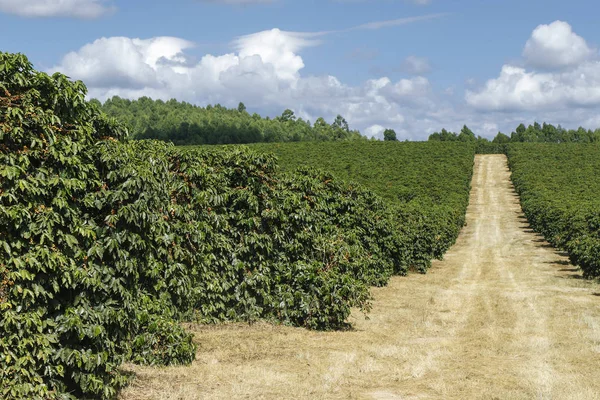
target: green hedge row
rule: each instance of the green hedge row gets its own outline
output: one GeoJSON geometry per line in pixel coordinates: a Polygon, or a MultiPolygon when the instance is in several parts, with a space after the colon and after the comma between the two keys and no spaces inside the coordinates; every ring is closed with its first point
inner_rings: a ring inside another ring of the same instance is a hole
{"type": "Polygon", "coordinates": [[[507,152],[508,144],[505,144],[489,142],[478,141],[475,145],[476,154],[506,154],[507,152]]]}
{"type": "Polygon", "coordinates": [[[441,259],[443,255],[455,241],[464,224],[469,197],[475,147],[468,143],[436,142],[368,142],[364,143],[345,142],[341,143],[291,143],[253,144],[251,148],[276,155],[283,170],[292,171],[300,166],[324,168],[343,180],[356,182],[380,195],[387,203],[392,213],[393,228],[397,233],[402,269],[396,272],[403,273],[408,269],[425,272],[431,264],[431,259],[441,259]]]}
{"type": "Polygon", "coordinates": [[[566,250],[572,263],[580,267],[587,278],[600,277],[600,190],[600,146],[593,144],[558,144],[524,143],[508,146],[509,165],[512,172],[512,180],[520,196],[523,209],[533,229],[542,234],[553,246],[566,250]]]}
{"type": "Polygon", "coordinates": [[[164,184],[155,174],[168,170],[168,163],[159,160],[151,171],[120,163],[117,169],[110,165],[110,158],[123,144],[118,142],[127,134],[116,122],[108,119],[85,101],[85,88],[81,82],[71,82],[61,74],[50,76],[34,71],[24,55],[0,53],[0,273],[2,280],[0,303],[0,398],[38,399],[76,397],[111,397],[126,380],[117,367],[128,357],[142,362],[189,363],[195,354],[191,339],[173,319],[171,303],[159,290],[168,274],[188,274],[182,269],[178,271],[168,259],[159,235],[171,227],[157,224],[149,215],[138,212],[171,202],[169,197],[155,198],[164,184]],[[154,258],[162,260],[153,268],[148,268],[148,260],[154,258]]]}
{"type": "Polygon", "coordinates": [[[324,172],[305,168],[279,174],[275,158],[246,149],[200,150],[182,153],[170,145],[152,141],[126,142],[126,130],[85,101],[86,90],[82,82],[71,82],[61,74],[51,76],[35,71],[24,55],[0,53],[0,311],[0,398],[112,398],[127,379],[118,368],[125,359],[150,365],[190,363],[196,352],[190,336],[178,325],[183,319],[208,321],[268,319],[316,329],[335,329],[344,325],[352,307],[369,310],[369,285],[384,285],[392,273],[405,273],[408,254],[406,231],[414,235],[423,216],[406,215],[404,232],[393,221],[396,213],[378,196],[354,184],[345,183],[324,172]]]}

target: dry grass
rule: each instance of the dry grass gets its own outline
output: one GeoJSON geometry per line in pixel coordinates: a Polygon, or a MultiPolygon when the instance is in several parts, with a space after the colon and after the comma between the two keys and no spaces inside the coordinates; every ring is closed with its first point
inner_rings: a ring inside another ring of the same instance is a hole
{"type": "Polygon", "coordinates": [[[134,383],[122,393],[121,400],[162,399],[546,399],[600,399],[600,297],[593,294],[600,292],[598,284],[576,279],[565,259],[544,245],[540,238],[527,231],[503,156],[478,156],[465,229],[443,262],[436,262],[428,274],[393,279],[387,287],[373,289],[374,307],[368,319],[356,312],[351,319],[354,330],[343,332],[315,332],[263,323],[253,325],[191,326],[200,349],[193,366],[161,369],[127,366],[136,376],[134,383]]]}

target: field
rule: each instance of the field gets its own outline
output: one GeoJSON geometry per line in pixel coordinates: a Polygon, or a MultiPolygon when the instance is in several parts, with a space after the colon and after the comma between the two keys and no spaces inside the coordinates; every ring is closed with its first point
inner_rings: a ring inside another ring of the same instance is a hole
{"type": "Polygon", "coordinates": [[[122,400],[163,399],[376,399],[597,399],[600,392],[600,374],[597,363],[600,346],[600,286],[581,277],[564,256],[552,250],[544,240],[529,229],[510,181],[510,174],[504,156],[477,156],[466,226],[443,261],[435,261],[427,275],[412,274],[407,277],[394,277],[387,287],[373,289],[373,308],[367,320],[359,313],[351,314],[352,330],[340,332],[315,332],[267,324],[210,326],[189,325],[201,349],[191,367],[172,367],[163,369],[129,366],[137,381],[120,395],[122,400]]]}
{"type": "Polygon", "coordinates": [[[475,149],[473,145],[462,143],[410,142],[331,142],[327,143],[300,143],[254,144],[251,148],[275,154],[283,171],[292,171],[297,167],[319,168],[330,171],[343,180],[356,182],[382,196],[395,211],[395,219],[407,240],[406,252],[415,252],[411,267],[422,272],[429,268],[431,259],[441,259],[443,255],[454,242],[464,224],[464,217],[468,201],[475,149]],[[420,258],[419,254],[427,255],[420,258]]]}
{"type": "Polygon", "coordinates": [[[474,146],[463,143],[415,142],[353,142],[349,142],[252,144],[252,149],[275,154],[278,158],[280,167],[285,171],[291,171],[301,166],[306,166],[320,168],[333,173],[341,179],[357,182],[374,191],[393,204],[404,203],[414,200],[438,204],[456,204],[465,205],[469,195],[465,190],[470,184],[474,151],[474,146]]]}
{"type": "MultiPolygon", "coordinates": [[[[0,395],[7,398],[112,398],[128,381],[120,366],[125,361],[152,366],[190,364],[198,347],[180,322],[254,322],[261,321],[320,330],[349,329],[348,318],[353,309],[368,313],[373,304],[370,286],[384,286],[392,275],[405,275],[409,269],[425,272],[454,242],[463,223],[472,172],[473,149],[422,144],[413,148],[419,159],[404,167],[404,182],[398,172],[384,184],[392,187],[402,184],[402,200],[384,201],[377,193],[325,171],[307,167],[281,172],[274,156],[245,148],[180,150],[158,141],[128,141],[123,125],[101,113],[95,104],[85,101],[86,86],[59,74],[51,76],[34,70],[24,55],[0,53],[2,128],[0,132],[0,307],[2,311],[0,346],[0,395]],[[430,178],[444,171],[444,179],[432,186],[430,178]]],[[[370,151],[370,157],[379,153],[395,164],[406,163],[413,145],[397,144],[370,151]]],[[[386,177],[382,168],[377,168],[377,183],[386,177]]],[[[348,164],[348,153],[341,152],[338,161],[348,164]]]]}
{"type": "MultiPolygon", "coordinates": [[[[322,143],[290,143],[254,144],[248,147],[254,150],[276,155],[280,169],[285,172],[292,172],[299,168],[320,169],[333,173],[337,178],[350,182],[355,182],[382,197],[393,211],[395,224],[405,241],[403,253],[409,256],[409,261],[405,262],[409,268],[423,272],[427,270],[432,259],[440,259],[455,240],[464,223],[464,216],[468,201],[475,146],[463,143],[417,142],[326,142],[322,143]]],[[[184,152],[195,147],[182,147],[184,152]]]]}
{"type": "Polygon", "coordinates": [[[8,399],[321,398],[397,399],[412,398],[554,398],[591,399],[600,393],[597,356],[600,351],[600,286],[590,278],[600,276],[599,146],[508,145],[506,155],[474,155],[476,146],[458,143],[304,143],[227,147],[178,148],[164,142],[128,140],[125,127],[85,100],[86,87],[58,73],[52,76],[34,70],[25,55],[0,53],[0,397],[8,399]],[[560,253],[534,231],[541,232],[560,253]]]}
{"type": "Polygon", "coordinates": [[[533,229],[542,234],[553,245],[568,252],[570,260],[574,265],[579,266],[587,277],[600,277],[600,147],[596,144],[523,144],[518,146],[510,146],[508,152],[512,173],[512,179],[520,196],[523,209],[533,229]]]}

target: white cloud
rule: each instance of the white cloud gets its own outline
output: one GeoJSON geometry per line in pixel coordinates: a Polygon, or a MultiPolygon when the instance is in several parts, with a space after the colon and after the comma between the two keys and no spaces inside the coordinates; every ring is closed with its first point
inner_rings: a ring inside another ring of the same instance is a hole
{"type": "Polygon", "coordinates": [[[546,95],[553,95],[553,91],[555,87],[552,82],[552,74],[538,74],[531,72],[527,72],[525,69],[509,65],[504,65],[498,78],[489,80],[481,91],[477,92],[467,90],[466,95],[466,101],[475,108],[483,110],[503,110],[534,109],[547,104],[556,101],[546,95]]]}
{"type": "MultiPolygon", "coordinates": [[[[466,123],[478,134],[489,137],[493,136],[499,130],[509,134],[519,123],[546,122],[572,128],[580,126],[594,129],[600,126],[600,120],[597,116],[597,109],[600,105],[600,64],[596,50],[592,49],[583,38],[575,34],[568,22],[556,21],[548,25],[540,25],[533,32],[526,44],[523,53],[524,61],[521,65],[507,64],[502,67],[499,76],[488,80],[482,87],[476,88],[477,81],[471,80],[466,81],[468,88],[465,94],[466,103],[463,109],[459,104],[455,108],[456,114],[463,115],[466,123]]],[[[456,116],[450,115],[447,120],[452,120],[456,116]]]]}
{"type": "Polygon", "coordinates": [[[273,65],[277,74],[280,79],[291,80],[295,79],[300,69],[304,67],[303,59],[296,53],[307,47],[314,46],[320,43],[315,38],[319,34],[312,34],[291,32],[287,32],[276,29],[270,30],[244,36],[239,38],[234,42],[241,58],[256,55],[260,56],[261,60],[266,63],[273,65]]]}
{"type": "Polygon", "coordinates": [[[468,103],[479,109],[504,110],[538,110],[543,109],[550,110],[568,107],[587,107],[600,105],[600,62],[586,62],[571,70],[557,73],[547,73],[529,72],[522,68],[506,65],[502,69],[500,76],[487,82],[483,90],[476,92],[467,91],[466,99],[468,103]]]}
{"type": "Polygon", "coordinates": [[[593,52],[582,38],[573,33],[570,25],[564,22],[557,21],[549,25],[540,25],[533,32],[525,47],[524,54],[528,65],[543,68],[542,71],[511,65],[504,65],[498,77],[487,81],[483,87],[478,90],[467,90],[465,100],[476,109],[486,111],[536,111],[541,113],[553,111],[600,106],[600,62],[593,58],[593,52]]]}
{"type": "Polygon", "coordinates": [[[370,136],[379,137],[385,128],[395,129],[399,139],[426,139],[429,134],[442,128],[457,131],[466,123],[476,134],[491,138],[500,130],[509,134],[520,122],[543,121],[570,126],[592,127],[599,121],[593,106],[600,106],[600,62],[588,59],[562,70],[541,72],[506,64],[497,78],[489,80],[479,88],[474,80],[462,103],[457,102],[456,97],[434,90],[435,85],[422,75],[398,79],[382,76],[355,84],[345,83],[333,75],[310,76],[304,73],[303,49],[319,44],[325,33],[297,33],[274,29],[237,38],[232,43],[233,51],[222,54],[206,54],[198,59],[192,57],[193,43],[179,38],[167,37],[136,39],[122,37],[102,38],[66,55],[50,72],[61,71],[76,79],[82,79],[88,85],[90,96],[103,100],[114,95],[129,98],[144,96],[163,99],[175,98],[201,105],[218,103],[233,108],[242,100],[252,111],[273,116],[290,107],[298,116],[313,121],[320,116],[331,122],[337,114],[343,115],[351,126],[370,136]]]}
{"type": "Polygon", "coordinates": [[[384,132],[386,128],[378,124],[374,124],[376,125],[372,125],[365,129],[365,130],[364,134],[368,137],[374,137],[378,139],[382,139],[383,137],[383,132],[384,132]]]}
{"type": "Polygon", "coordinates": [[[420,106],[425,105],[423,100],[428,100],[432,91],[430,83],[428,79],[423,77],[416,77],[411,79],[402,79],[393,84],[391,82],[380,90],[388,98],[392,99],[401,104],[416,104],[420,106]]]}
{"type": "Polygon", "coordinates": [[[425,77],[417,77],[392,81],[386,77],[370,80],[355,86],[345,84],[334,76],[304,76],[300,73],[305,64],[299,54],[303,49],[318,44],[316,35],[281,31],[274,29],[238,38],[232,42],[235,52],[219,55],[206,54],[197,62],[188,55],[193,43],[179,38],[161,37],[146,39],[135,39],[123,37],[101,38],[67,55],[48,72],[60,71],[87,84],[90,96],[103,100],[114,95],[130,98],[145,96],[164,99],[175,98],[197,104],[218,103],[234,107],[240,100],[263,113],[274,114],[291,107],[296,113],[314,121],[320,115],[331,121],[338,114],[344,115],[354,128],[363,129],[379,124],[394,128],[400,136],[423,131],[414,128],[423,114],[432,110],[439,111],[430,83],[425,77]]]}
{"type": "Polygon", "coordinates": [[[69,53],[64,57],[60,66],[53,68],[51,72],[59,71],[82,80],[92,88],[120,87],[126,89],[161,88],[160,74],[171,71],[175,73],[184,71],[186,69],[176,64],[184,61],[183,50],[193,46],[192,43],[178,38],[168,37],[160,37],[147,40],[133,39],[122,37],[114,37],[110,38],[102,38],[84,46],[79,51],[69,53]],[[162,65],[162,61],[171,61],[174,65],[162,65]]]}
{"type": "Polygon", "coordinates": [[[92,19],[113,12],[115,8],[106,4],[106,0],[0,0],[0,12],[14,14],[25,17],[70,17],[92,19]]]}
{"type": "Polygon", "coordinates": [[[548,25],[539,25],[533,32],[526,44],[523,51],[523,56],[528,65],[536,68],[549,69],[557,69],[579,65],[594,55],[594,51],[590,48],[584,39],[573,32],[572,28],[568,23],[561,21],[556,21],[548,25]]]}
{"type": "Polygon", "coordinates": [[[482,124],[482,129],[487,132],[491,132],[496,133],[498,130],[498,126],[496,123],[492,123],[486,122],[482,124]]]}

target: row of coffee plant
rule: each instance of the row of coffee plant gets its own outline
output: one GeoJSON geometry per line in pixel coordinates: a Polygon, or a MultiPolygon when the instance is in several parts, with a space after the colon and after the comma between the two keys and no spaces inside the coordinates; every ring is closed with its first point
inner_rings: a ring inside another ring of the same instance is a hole
{"type": "Polygon", "coordinates": [[[0,398],[50,399],[55,398],[112,398],[127,379],[118,366],[125,361],[158,365],[191,363],[196,347],[178,322],[266,319],[316,329],[334,329],[343,327],[352,307],[369,310],[369,285],[384,285],[393,273],[403,273],[420,248],[418,236],[426,214],[407,212],[401,225],[394,210],[376,194],[324,172],[306,168],[280,173],[275,157],[247,149],[204,149],[182,152],[170,145],[152,141],[129,142],[122,126],[85,101],[86,87],[80,82],[70,82],[64,75],[37,73],[24,55],[0,53],[0,312],[0,398]],[[408,234],[416,240],[413,244],[406,240],[408,234]]]}
{"type": "Polygon", "coordinates": [[[468,143],[430,142],[340,142],[336,143],[290,143],[256,144],[252,148],[276,154],[283,169],[291,171],[299,166],[314,166],[330,171],[343,180],[354,181],[372,190],[385,199],[394,214],[393,222],[402,247],[402,269],[396,272],[403,273],[407,268],[424,271],[429,267],[432,259],[440,258],[455,241],[464,223],[466,208],[468,204],[475,146],[468,143]]]}
{"type": "Polygon", "coordinates": [[[149,171],[123,160],[115,170],[110,161],[127,133],[118,124],[106,118],[85,101],[86,87],[80,82],[70,82],[64,75],[37,73],[24,55],[0,53],[0,277],[0,399],[39,399],[78,397],[110,398],[126,379],[118,370],[122,361],[128,358],[150,363],[189,362],[194,356],[194,344],[170,314],[173,308],[161,288],[162,283],[188,274],[171,261],[162,240],[173,228],[156,223],[154,206],[171,203],[167,193],[160,199],[160,174],[168,165],[166,160],[156,160],[149,171]]]}
{"type": "Polygon", "coordinates": [[[520,196],[523,209],[533,229],[541,234],[553,245],[567,252],[572,263],[580,267],[586,277],[600,277],[600,180],[599,176],[600,166],[600,146],[593,144],[550,144],[526,143],[508,146],[509,165],[512,171],[512,179],[516,189],[520,196]]]}

